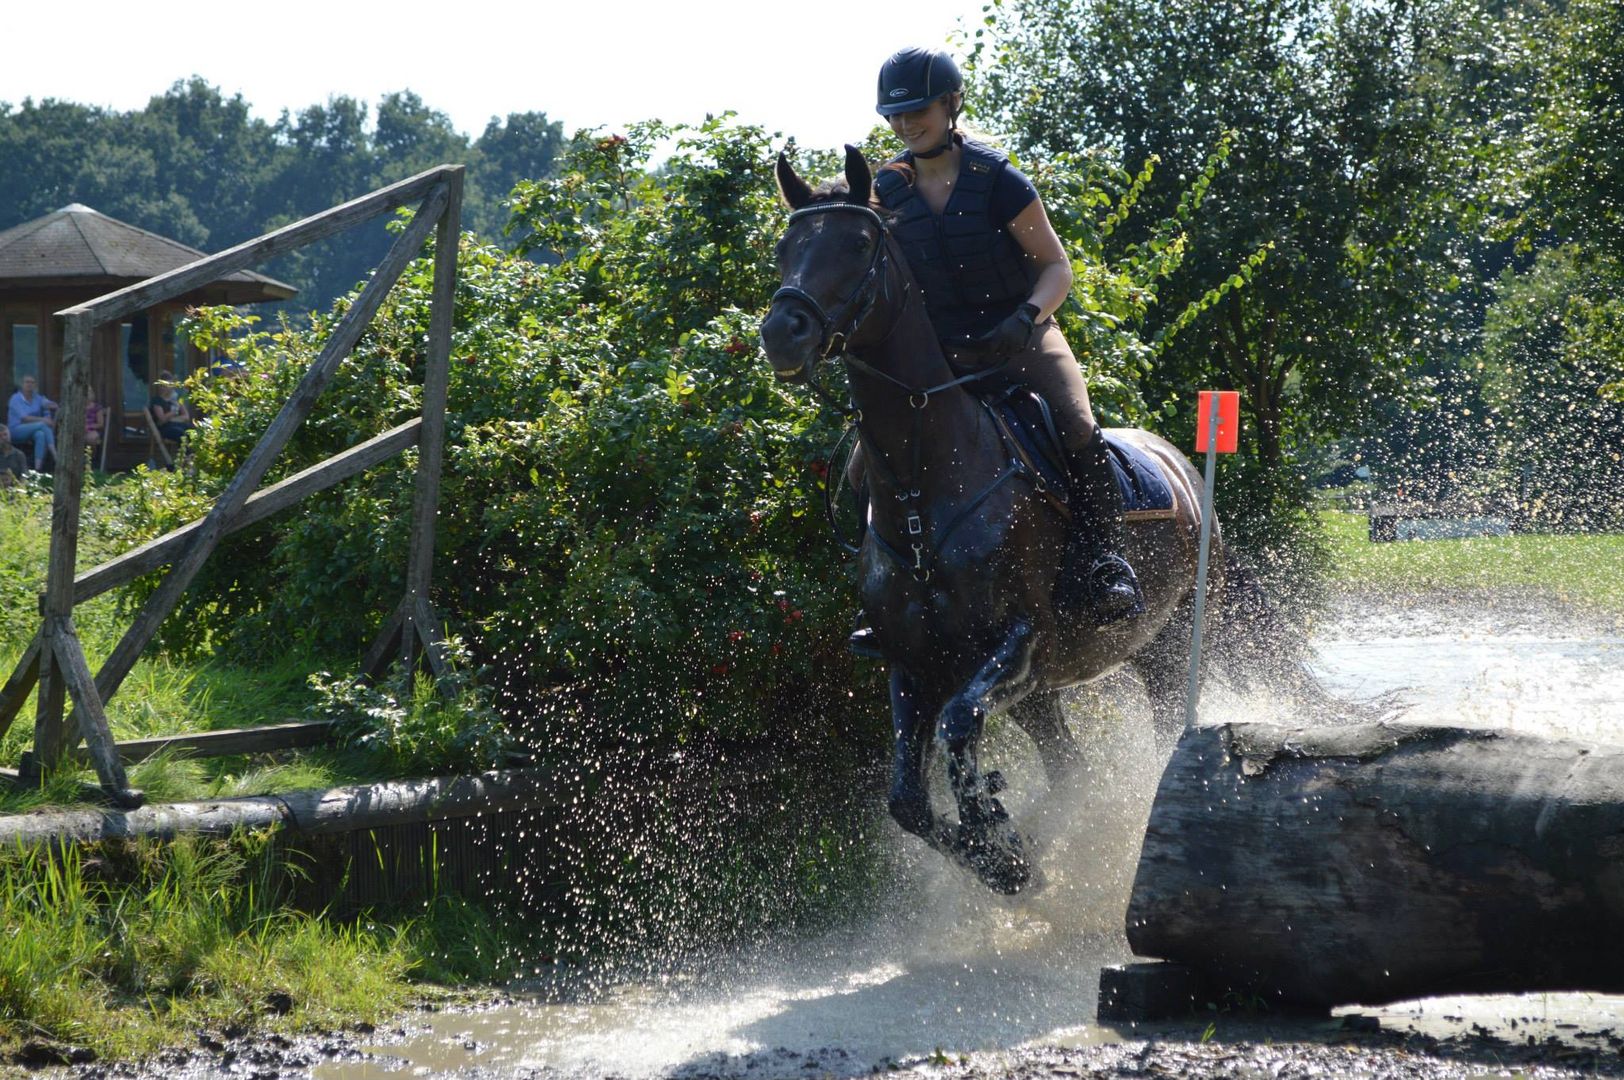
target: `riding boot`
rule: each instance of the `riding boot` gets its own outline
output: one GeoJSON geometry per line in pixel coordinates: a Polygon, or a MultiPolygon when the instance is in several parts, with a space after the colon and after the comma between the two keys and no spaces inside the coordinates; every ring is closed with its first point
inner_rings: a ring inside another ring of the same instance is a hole
{"type": "Polygon", "coordinates": [[[1126,539],[1121,492],[1101,432],[1097,426],[1082,447],[1068,448],[1067,459],[1072,481],[1072,507],[1075,514],[1060,583],[1060,595],[1066,599],[1087,599],[1098,625],[1106,625],[1144,613],[1145,607],[1136,575],[1122,554],[1126,539]]]}

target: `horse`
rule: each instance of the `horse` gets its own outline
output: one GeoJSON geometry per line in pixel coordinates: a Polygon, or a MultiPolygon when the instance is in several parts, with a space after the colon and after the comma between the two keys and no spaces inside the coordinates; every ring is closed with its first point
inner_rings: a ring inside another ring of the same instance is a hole
{"type": "MultiPolygon", "coordinates": [[[[1062,691],[1129,664],[1142,676],[1161,738],[1182,730],[1184,689],[1195,596],[1201,479],[1186,457],[1162,438],[1137,428],[1106,431],[1159,462],[1174,496],[1172,513],[1128,522],[1127,558],[1137,568],[1146,610],[1136,618],[1103,627],[1055,591],[1070,524],[1055,494],[1011,448],[1008,426],[973,388],[978,376],[954,371],[928,319],[917,287],[885,218],[870,205],[872,174],[860,151],[847,145],[844,190],[836,183],[814,192],[781,153],[776,171],[780,193],[792,212],[775,252],[782,280],[759,332],[777,380],[812,384],[817,363],[838,356],[847,368],[852,416],[867,464],[869,507],[858,557],[861,601],[888,669],[895,753],[887,809],[898,824],[1002,894],[1016,894],[1034,883],[1033,862],[999,797],[1004,778],[978,762],[978,748],[988,716],[1005,711],[1034,740],[1051,786],[1063,781],[1079,764],[1080,752],[1062,710],[1062,691]],[[945,758],[958,821],[934,812],[928,772],[938,751],[945,758]]],[[[1211,593],[1222,590],[1221,538],[1214,522],[1211,593]]]]}

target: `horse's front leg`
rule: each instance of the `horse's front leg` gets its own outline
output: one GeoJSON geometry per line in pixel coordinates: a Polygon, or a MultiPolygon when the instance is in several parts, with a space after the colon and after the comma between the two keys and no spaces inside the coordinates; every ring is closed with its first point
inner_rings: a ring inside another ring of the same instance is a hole
{"type": "Polygon", "coordinates": [[[931,754],[936,702],[926,703],[922,698],[918,682],[899,666],[894,666],[889,680],[894,732],[893,776],[888,801],[889,813],[904,830],[920,837],[943,854],[954,855],[958,832],[951,822],[934,813],[930,799],[927,771],[931,754]]]}
{"type": "Polygon", "coordinates": [[[996,796],[996,785],[979,768],[978,749],[987,716],[1013,705],[1033,689],[1031,662],[1034,634],[1029,622],[1018,621],[988,659],[942,709],[936,727],[936,740],[947,755],[949,777],[959,809],[958,853],[989,887],[1004,894],[1018,892],[1031,881],[1031,868],[1024,855],[1022,838],[1008,823],[1008,815],[996,796]]]}

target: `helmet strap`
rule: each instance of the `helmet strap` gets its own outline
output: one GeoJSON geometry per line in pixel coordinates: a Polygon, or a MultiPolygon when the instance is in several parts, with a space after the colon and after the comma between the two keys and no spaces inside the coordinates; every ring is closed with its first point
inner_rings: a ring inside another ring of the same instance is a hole
{"type": "Polygon", "coordinates": [[[918,159],[932,159],[938,157],[947,152],[953,147],[956,128],[951,122],[943,143],[939,146],[927,151],[914,153],[913,156],[918,159]]]}
{"type": "Polygon", "coordinates": [[[955,95],[950,93],[942,99],[948,103],[949,115],[949,123],[944,136],[944,142],[939,146],[927,151],[915,153],[914,157],[920,159],[933,159],[949,151],[954,146],[954,138],[957,133],[957,124],[958,110],[953,106],[952,99],[955,95]]]}

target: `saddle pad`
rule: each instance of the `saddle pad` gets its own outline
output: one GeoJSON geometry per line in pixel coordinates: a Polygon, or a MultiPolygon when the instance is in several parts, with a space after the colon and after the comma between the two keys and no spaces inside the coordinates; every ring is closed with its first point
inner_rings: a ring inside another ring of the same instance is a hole
{"type": "Polygon", "coordinates": [[[1162,464],[1151,455],[1129,441],[1107,432],[1105,438],[1110,458],[1122,495],[1125,514],[1142,517],[1171,515],[1174,508],[1173,490],[1163,470],[1162,464]]]}
{"type": "MultiPolygon", "coordinates": [[[[999,411],[1045,483],[1058,492],[1067,489],[1062,450],[1046,414],[1047,408],[1024,384],[1002,386],[987,402],[999,411]]],[[[1162,463],[1152,455],[1125,439],[1106,431],[1104,435],[1110,462],[1123,498],[1124,514],[1139,519],[1173,516],[1174,496],[1162,463]]]]}

